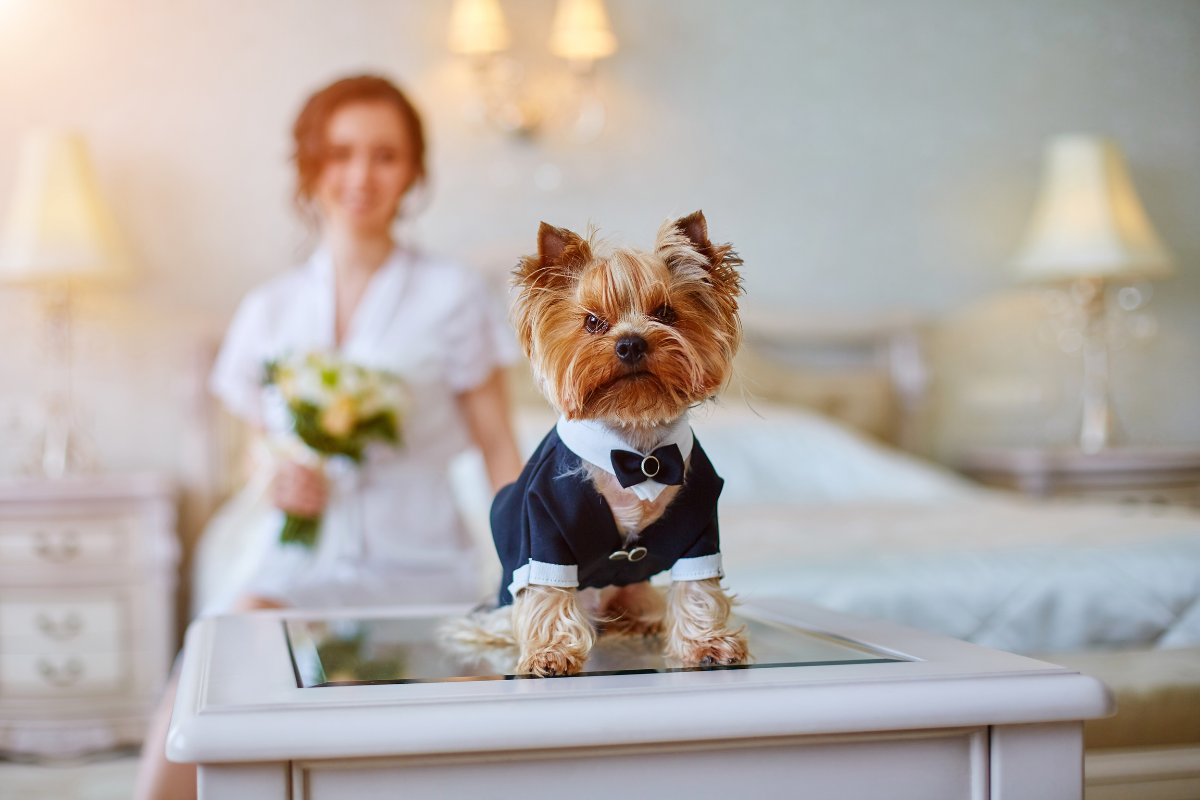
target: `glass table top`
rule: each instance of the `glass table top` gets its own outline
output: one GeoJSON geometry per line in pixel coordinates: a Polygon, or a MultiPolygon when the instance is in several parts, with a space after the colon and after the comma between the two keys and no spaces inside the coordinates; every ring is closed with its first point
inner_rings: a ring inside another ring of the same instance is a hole
{"type": "MultiPolygon", "coordinates": [[[[467,649],[444,640],[437,632],[442,620],[427,617],[318,620],[287,619],[283,623],[298,687],[305,688],[361,685],[523,679],[529,676],[514,675],[516,652],[510,649],[467,649]]],[[[730,619],[733,626],[744,625],[755,660],[750,664],[698,667],[671,665],[662,653],[662,640],[656,637],[600,636],[582,673],[560,680],[586,676],[885,663],[907,660],[846,639],[805,630],[773,621],[745,616],[730,619]]]]}

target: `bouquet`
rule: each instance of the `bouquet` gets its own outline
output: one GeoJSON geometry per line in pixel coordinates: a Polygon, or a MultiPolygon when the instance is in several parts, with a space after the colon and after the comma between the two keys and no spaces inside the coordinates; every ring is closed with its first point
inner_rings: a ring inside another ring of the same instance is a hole
{"type": "MultiPolygon", "coordinates": [[[[372,442],[402,446],[402,423],[407,404],[407,395],[402,382],[397,376],[344,361],[334,354],[315,352],[267,362],[263,383],[277,387],[290,414],[293,431],[301,443],[321,460],[334,456],[343,456],[357,464],[361,462],[366,446],[372,442]]],[[[295,542],[311,548],[316,543],[321,517],[305,517],[288,513],[280,537],[282,543],[295,542]]]]}

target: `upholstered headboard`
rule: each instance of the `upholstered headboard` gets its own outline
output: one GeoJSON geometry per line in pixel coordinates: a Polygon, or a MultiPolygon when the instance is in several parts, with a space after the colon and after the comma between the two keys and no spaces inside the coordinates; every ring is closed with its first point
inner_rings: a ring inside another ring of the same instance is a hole
{"type": "Polygon", "coordinates": [[[906,450],[923,451],[928,403],[929,371],[921,326],[915,318],[904,315],[883,315],[868,317],[822,317],[810,315],[784,315],[759,312],[744,315],[745,344],[738,358],[738,376],[727,391],[772,401],[802,405],[906,450]]]}

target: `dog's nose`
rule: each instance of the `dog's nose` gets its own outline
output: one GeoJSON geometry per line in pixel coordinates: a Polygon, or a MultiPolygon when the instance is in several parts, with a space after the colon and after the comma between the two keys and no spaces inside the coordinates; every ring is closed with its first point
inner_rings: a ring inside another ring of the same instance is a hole
{"type": "Polygon", "coordinates": [[[615,350],[617,357],[626,365],[633,366],[640,362],[648,349],[648,345],[644,338],[638,335],[627,335],[620,338],[616,343],[615,350]]]}

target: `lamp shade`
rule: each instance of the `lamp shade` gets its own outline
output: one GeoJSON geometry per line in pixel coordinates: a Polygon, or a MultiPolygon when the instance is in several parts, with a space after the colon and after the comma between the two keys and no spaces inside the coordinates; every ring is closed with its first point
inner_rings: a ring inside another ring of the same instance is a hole
{"type": "Polygon", "coordinates": [[[68,279],[90,281],[109,281],[126,277],[130,271],[130,260],[115,220],[101,194],[82,137],[71,131],[40,131],[27,136],[20,151],[13,198],[4,227],[0,232],[0,281],[21,282],[68,279]]]}
{"type": "Polygon", "coordinates": [[[1042,183],[1030,227],[1015,264],[1021,277],[1028,280],[1059,280],[1086,277],[1110,278],[1131,277],[1161,278],[1171,275],[1171,259],[1145,213],[1128,172],[1122,153],[1116,143],[1099,137],[1066,134],[1052,139],[1047,148],[1042,183]]]}
{"type": "Polygon", "coordinates": [[[576,61],[591,61],[612,55],[617,50],[617,41],[611,30],[603,0],[559,0],[553,22],[549,48],[557,56],[576,61]]]}
{"type": "Polygon", "coordinates": [[[488,55],[506,49],[510,43],[510,35],[498,0],[455,0],[452,8],[448,46],[452,52],[465,55],[488,55]]]}

